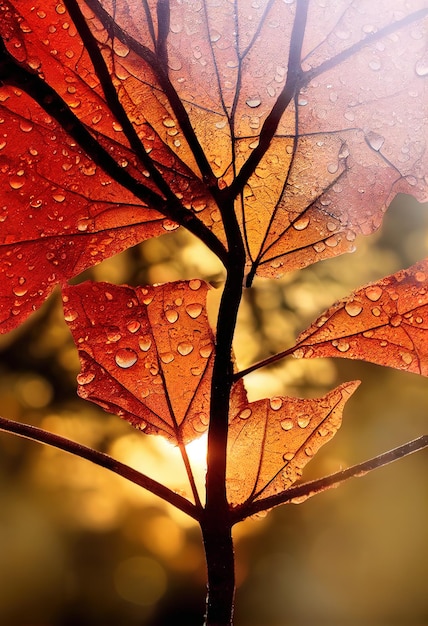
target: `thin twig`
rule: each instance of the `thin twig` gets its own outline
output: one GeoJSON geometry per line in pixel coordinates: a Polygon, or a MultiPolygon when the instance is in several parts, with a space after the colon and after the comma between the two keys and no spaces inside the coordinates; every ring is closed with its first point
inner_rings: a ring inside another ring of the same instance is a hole
{"type": "Polygon", "coordinates": [[[428,447],[428,435],[424,435],[398,447],[374,457],[368,460],[322,478],[304,483],[286,490],[284,492],[249,503],[245,503],[233,509],[231,513],[234,524],[250,516],[282,504],[286,504],[298,499],[304,499],[328,489],[335,487],[350,478],[357,477],[362,477],[371,471],[384,466],[415,452],[419,451],[428,447]]]}
{"type": "Polygon", "coordinates": [[[121,476],[127,480],[140,486],[174,506],[194,519],[199,521],[202,509],[197,507],[192,503],[167,487],[108,455],[69,439],[34,426],[14,421],[0,416],[0,430],[5,431],[36,442],[43,443],[88,460],[121,476]]]}

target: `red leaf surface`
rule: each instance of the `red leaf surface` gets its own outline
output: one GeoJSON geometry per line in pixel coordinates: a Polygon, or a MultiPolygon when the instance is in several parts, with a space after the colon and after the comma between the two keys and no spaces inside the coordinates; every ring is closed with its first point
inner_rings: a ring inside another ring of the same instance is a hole
{"type": "Polygon", "coordinates": [[[225,238],[222,222],[234,201],[247,249],[248,283],[255,273],[271,277],[353,249],[355,236],[378,229],[386,206],[398,190],[426,198],[423,89],[426,66],[423,22],[428,13],[425,0],[410,0],[398,8],[391,0],[324,3],[310,1],[257,4],[244,0],[234,7],[226,0],[215,3],[146,3],[147,10],[131,11],[129,3],[69,0],[40,2],[0,0],[0,32],[4,45],[0,52],[0,113],[3,124],[0,138],[2,221],[0,261],[4,276],[0,299],[0,322],[4,331],[10,330],[41,304],[54,285],[130,245],[181,224],[202,237],[209,247],[224,251],[225,238]]]}
{"type": "Polygon", "coordinates": [[[339,357],[369,361],[374,363],[428,376],[428,345],[427,341],[428,319],[428,259],[359,289],[332,306],[298,337],[294,355],[300,358],[331,357],[339,357]]]}
{"type": "Polygon", "coordinates": [[[320,448],[334,436],[341,424],[343,408],[346,402],[359,385],[358,380],[341,385],[322,398],[316,399],[302,399],[286,397],[278,397],[256,401],[236,408],[230,423],[228,444],[227,484],[229,501],[236,505],[266,497],[286,490],[301,477],[303,468],[320,448]]]}
{"type": "Polygon", "coordinates": [[[90,282],[63,288],[64,312],[79,352],[81,368],[78,378],[80,396],[98,404],[111,413],[119,415],[137,428],[146,432],[160,434],[175,443],[185,444],[201,435],[208,426],[211,375],[213,356],[213,337],[208,323],[205,307],[208,285],[197,280],[170,283],[154,287],[132,287],[90,282]]]}

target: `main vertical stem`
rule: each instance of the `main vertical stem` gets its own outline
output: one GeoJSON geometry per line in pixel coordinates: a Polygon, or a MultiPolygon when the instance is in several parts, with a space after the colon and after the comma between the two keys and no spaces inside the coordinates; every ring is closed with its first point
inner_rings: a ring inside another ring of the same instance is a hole
{"type": "Polygon", "coordinates": [[[234,211],[233,200],[220,207],[228,241],[228,251],[227,276],[218,314],[216,341],[216,354],[213,371],[211,393],[210,427],[208,433],[208,447],[205,513],[201,523],[207,563],[208,583],[206,626],[230,626],[232,622],[235,585],[234,572],[234,556],[229,507],[226,492],[226,460],[230,397],[233,382],[232,344],[236,323],[238,310],[242,295],[245,261],[245,251],[240,230],[234,211]]]}

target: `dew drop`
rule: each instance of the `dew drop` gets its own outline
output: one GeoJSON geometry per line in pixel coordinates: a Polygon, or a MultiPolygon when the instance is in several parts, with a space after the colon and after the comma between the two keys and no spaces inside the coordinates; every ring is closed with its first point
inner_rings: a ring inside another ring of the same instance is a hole
{"type": "Polygon", "coordinates": [[[373,285],[368,287],[365,290],[365,294],[368,299],[374,302],[378,301],[381,298],[382,294],[382,288],[376,285],[373,285]]]}
{"type": "Polygon", "coordinates": [[[130,368],[132,366],[137,362],[137,355],[135,351],[131,349],[127,348],[121,348],[116,352],[115,359],[116,364],[120,367],[124,369],[130,368]]]}
{"type": "Polygon", "coordinates": [[[162,224],[163,228],[167,231],[172,231],[176,230],[179,226],[176,222],[172,221],[173,220],[165,219],[162,224]]]}
{"type": "Polygon", "coordinates": [[[193,351],[194,347],[191,343],[187,342],[182,342],[177,345],[177,350],[182,356],[186,356],[189,354],[193,351]]]}
{"type": "Polygon", "coordinates": [[[296,230],[300,231],[306,229],[310,221],[309,217],[305,216],[302,216],[292,223],[292,225],[296,230]]]}
{"type": "Polygon", "coordinates": [[[425,273],[421,271],[417,271],[415,274],[415,279],[416,281],[421,283],[426,281],[426,275],[425,273]]]}
{"type": "Polygon", "coordinates": [[[351,301],[346,303],[344,308],[345,308],[346,313],[352,317],[354,317],[360,314],[363,308],[358,302],[354,301],[351,301]]]}
{"type": "Polygon", "coordinates": [[[135,333],[140,329],[141,325],[139,321],[135,320],[132,320],[127,323],[127,328],[129,332],[134,333],[135,333]]]}
{"type": "Polygon", "coordinates": [[[297,348],[293,353],[293,356],[296,358],[304,358],[305,354],[305,350],[301,348],[297,348]]]}
{"type": "Polygon", "coordinates": [[[191,303],[187,305],[186,305],[185,309],[187,314],[192,318],[195,319],[199,317],[201,313],[203,308],[201,304],[195,303],[191,303]]]}
{"type": "Polygon", "coordinates": [[[308,425],[310,421],[310,417],[308,416],[301,416],[297,418],[297,423],[300,428],[306,428],[308,425]]]}
{"type": "Polygon", "coordinates": [[[239,418],[242,419],[246,420],[247,419],[251,416],[252,412],[253,411],[249,408],[246,408],[239,413],[239,418]]]}
{"type": "Polygon", "coordinates": [[[21,297],[25,295],[26,294],[28,290],[25,286],[21,285],[16,285],[18,286],[13,287],[13,292],[17,297],[21,297]]]}
{"type": "Polygon", "coordinates": [[[169,310],[165,311],[165,316],[168,322],[173,323],[177,321],[179,316],[178,312],[174,309],[167,309],[169,310]]]}
{"type": "Polygon", "coordinates": [[[314,452],[312,448],[308,446],[304,449],[305,454],[309,457],[312,457],[314,454],[314,452]]]}
{"type": "Polygon", "coordinates": [[[332,163],[327,166],[328,173],[335,174],[338,170],[338,164],[336,163],[332,163]]]}
{"type": "Polygon", "coordinates": [[[21,178],[16,176],[13,177],[9,179],[9,184],[12,189],[17,190],[18,190],[24,186],[25,182],[26,181],[21,178]]]}
{"type": "Polygon", "coordinates": [[[271,409],[276,411],[282,408],[283,402],[281,398],[279,397],[274,397],[270,399],[270,407],[273,408],[271,409]]]}
{"type": "Polygon", "coordinates": [[[211,354],[213,349],[211,345],[209,344],[205,346],[202,346],[199,351],[200,356],[204,358],[208,358],[211,354]]]}
{"type": "Polygon", "coordinates": [[[33,124],[30,121],[22,119],[19,125],[21,131],[26,133],[31,132],[33,128],[33,124]]]}
{"type": "Polygon", "coordinates": [[[381,314],[381,309],[380,311],[379,307],[375,307],[371,309],[372,314],[376,317],[379,317],[381,314]]]}
{"type": "Polygon", "coordinates": [[[346,341],[342,339],[339,339],[336,346],[335,346],[337,350],[343,353],[348,351],[350,347],[349,343],[346,341]]]}
{"type": "Polygon", "coordinates": [[[251,108],[256,108],[260,106],[261,102],[261,100],[259,96],[253,96],[255,97],[251,97],[246,100],[246,104],[251,108]]]}
{"type": "Polygon", "coordinates": [[[420,59],[415,65],[415,71],[418,76],[422,77],[427,75],[428,73],[428,63],[425,59],[420,59]]]}
{"type": "Polygon", "coordinates": [[[196,291],[200,289],[202,283],[201,282],[199,279],[193,279],[189,281],[189,288],[192,290],[196,291]]]}
{"type": "Polygon", "coordinates": [[[64,317],[64,319],[69,322],[73,321],[78,318],[78,313],[74,310],[73,309],[69,309],[65,312],[64,317]]]}
{"type": "Polygon", "coordinates": [[[375,151],[379,151],[383,145],[385,140],[383,136],[382,136],[377,133],[371,131],[367,133],[366,138],[366,139],[368,143],[375,151]]]}
{"type": "Polygon", "coordinates": [[[77,375],[77,382],[81,385],[86,385],[93,381],[95,378],[95,374],[92,372],[82,372],[77,375]]]}
{"type": "Polygon", "coordinates": [[[112,326],[106,330],[106,333],[108,341],[114,343],[120,340],[121,338],[121,334],[118,327],[116,327],[112,326]]]}
{"type": "MultiPolygon", "coordinates": [[[[291,430],[293,427],[293,423],[292,419],[288,418],[282,421],[281,422],[281,428],[286,431],[291,430]]],[[[285,454],[284,457],[285,459],[285,454]]],[[[293,454],[292,456],[294,456],[293,454]]]]}
{"type": "Polygon", "coordinates": [[[150,338],[148,337],[140,337],[138,341],[140,349],[144,352],[147,352],[151,348],[152,342],[150,338]]]}
{"type": "Polygon", "coordinates": [[[411,364],[413,360],[413,356],[409,353],[401,353],[401,358],[406,365],[410,365],[411,364]]]}
{"type": "Polygon", "coordinates": [[[162,362],[166,364],[171,363],[174,359],[174,355],[170,352],[164,352],[166,353],[162,353],[159,355],[162,362]]]}
{"type": "Polygon", "coordinates": [[[83,218],[77,221],[77,229],[79,232],[83,232],[87,231],[89,226],[92,224],[92,220],[91,219],[83,218]]]}
{"type": "Polygon", "coordinates": [[[65,197],[63,194],[59,193],[54,193],[52,197],[56,202],[60,203],[64,202],[65,198],[65,197]]]}
{"type": "Polygon", "coordinates": [[[282,457],[284,461],[288,462],[292,460],[294,458],[295,454],[291,452],[283,454],[283,457],[282,457]]]}
{"type": "Polygon", "coordinates": [[[391,326],[396,327],[400,326],[400,325],[402,321],[402,316],[397,314],[398,315],[394,315],[390,318],[390,322],[391,326]]]}

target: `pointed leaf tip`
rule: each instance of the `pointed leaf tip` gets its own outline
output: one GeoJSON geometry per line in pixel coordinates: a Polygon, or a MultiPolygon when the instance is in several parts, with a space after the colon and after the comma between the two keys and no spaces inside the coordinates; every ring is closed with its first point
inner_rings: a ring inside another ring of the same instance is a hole
{"type": "Polygon", "coordinates": [[[428,343],[426,338],[428,327],[428,258],[406,269],[386,277],[379,281],[366,285],[332,306],[298,337],[294,354],[297,358],[338,357],[362,360],[423,375],[428,377],[428,343]]]}
{"type": "Polygon", "coordinates": [[[322,398],[312,399],[303,399],[279,396],[269,399],[264,399],[237,407],[230,423],[228,446],[227,484],[229,501],[233,505],[241,505],[287,490],[302,474],[304,466],[311,460],[318,450],[334,436],[341,424],[342,414],[346,402],[359,385],[359,380],[341,385],[322,398]]]}

